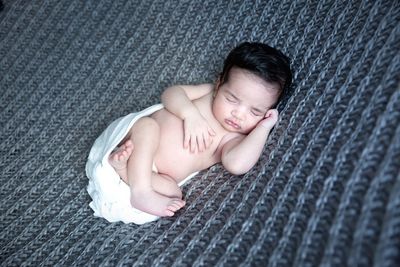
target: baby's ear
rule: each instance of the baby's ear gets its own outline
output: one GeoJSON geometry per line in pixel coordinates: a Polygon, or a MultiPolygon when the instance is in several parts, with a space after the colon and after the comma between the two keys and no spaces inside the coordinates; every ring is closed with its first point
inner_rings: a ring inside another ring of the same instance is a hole
{"type": "Polygon", "coordinates": [[[215,82],[215,90],[218,90],[222,83],[222,75],[218,75],[218,76],[215,82]]]}
{"type": "Polygon", "coordinates": [[[214,90],[213,95],[214,98],[216,96],[220,86],[221,86],[221,75],[219,75],[215,82],[214,90]]]}

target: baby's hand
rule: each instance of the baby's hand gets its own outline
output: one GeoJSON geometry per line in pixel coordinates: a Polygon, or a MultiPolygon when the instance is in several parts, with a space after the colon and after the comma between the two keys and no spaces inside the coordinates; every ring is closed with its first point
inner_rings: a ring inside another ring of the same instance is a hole
{"type": "Polygon", "coordinates": [[[266,115],[265,115],[263,120],[260,121],[259,125],[260,125],[268,129],[271,129],[276,123],[278,119],[278,116],[279,114],[277,109],[271,109],[267,111],[266,115]]]}
{"type": "Polygon", "coordinates": [[[215,131],[210,127],[208,123],[200,113],[194,113],[184,119],[184,148],[189,149],[191,153],[195,153],[196,151],[201,152],[208,148],[211,144],[215,135],[215,131]]]}

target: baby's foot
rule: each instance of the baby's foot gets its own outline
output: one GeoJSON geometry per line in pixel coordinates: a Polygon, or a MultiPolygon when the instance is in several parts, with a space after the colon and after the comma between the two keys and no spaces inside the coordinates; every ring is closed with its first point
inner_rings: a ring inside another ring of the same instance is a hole
{"type": "Polygon", "coordinates": [[[133,144],[131,140],[128,140],[123,144],[115,151],[111,153],[109,157],[109,161],[110,165],[114,168],[120,177],[127,183],[128,183],[127,172],[127,162],[129,158],[133,151],[133,144]]]}
{"type": "Polygon", "coordinates": [[[131,192],[131,205],[136,208],[140,210],[154,215],[163,217],[168,216],[172,216],[180,209],[185,205],[185,201],[181,199],[177,198],[172,198],[164,196],[156,192],[151,189],[147,190],[135,190],[134,188],[131,192]]]}

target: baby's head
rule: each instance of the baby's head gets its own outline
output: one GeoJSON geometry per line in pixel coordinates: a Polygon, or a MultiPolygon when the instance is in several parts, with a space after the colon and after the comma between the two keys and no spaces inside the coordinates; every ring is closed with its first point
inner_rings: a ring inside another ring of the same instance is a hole
{"type": "Polygon", "coordinates": [[[283,94],[284,90],[290,86],[292,79],[292,74],[290,68],[290,62],[288,57],[278,50],[265,44],[256,42],[252,43],[248,42],[244,42],[233,49],[229,54],[225,60],[222,72],[219,78],[219,85],[221,85],[228,81],[231,69],[235,67],[242,69],[257,76],[266,82],[274,85],[275,89],[279,91],[279,95],[283,94]]]}
{"type": "Polygon", "coordinates": [[[275,107],[286,88],[290,86],[292,77],[289,60],[285,55],[278,50],[262,43],[250,43],[246,42],[239,45],[230,52],[224,63],[223,70],[218,79],[216,85],[215,97],[213,105],[213,110],[217,118],[229,130],[244,133],[250,132],[264,117],[268,110],[275,107]]]}

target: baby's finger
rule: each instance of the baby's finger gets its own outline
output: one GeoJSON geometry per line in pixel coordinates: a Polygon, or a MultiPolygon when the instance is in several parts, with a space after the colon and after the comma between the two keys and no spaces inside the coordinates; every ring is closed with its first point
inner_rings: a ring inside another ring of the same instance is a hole
{"type": "Polygon", "coordinates": [[[203,143],[204,149],[205,151],[208,147],[209,146],[208,141],[208,133],[205,137],[203,134],[203,143]]]}
{"type": "Polygon", "coordinates": [[[216,135],[215,131],[210,127],[208,127],[208,131],[209,135],[214,136],[216,135]]]}
{"type": "Polygon", "coordinates": [[[279,113],[277,109],[272,109],[268,110],[265,117],[268,118],[273,117],[277,117],[279,113]]]}
{"type": "Polygon", "coordinates": [[[190,141],[190,151],[191,153],[195,153],[195,150],[197,145],[196,138],[195,136],[191,136],[190,141]]]}
{"type": "Polygon", "coordinates": [[[184,149],[187,149],[189,147],[190,141],[190,136],[186,130],[184,134],[184,139],[183,143],[184,149]]]}
{"type": "Polygon", "coordinates": [[[209,135],[208,135],[204,138],[205,148],[207,148],[211,145],[213,138],[209,135]]]}
{"type": "Polygon", "coordinates": [[[198,151],[201,152],[203,151],[205,146],[204,145],[204,136],[202,135],[203,136],[197,139],[198,145],[198,151]]]}

